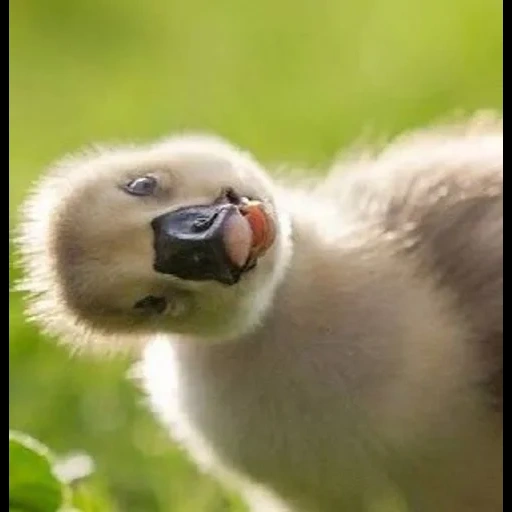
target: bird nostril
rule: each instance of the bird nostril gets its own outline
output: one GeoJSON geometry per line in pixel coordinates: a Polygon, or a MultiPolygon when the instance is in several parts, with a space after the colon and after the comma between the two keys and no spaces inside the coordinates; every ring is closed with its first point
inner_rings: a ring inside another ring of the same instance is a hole
{"type": "Polygon", "coordinates": [[[208,217],[206,216],[202,216],[195,219],[192,225],[193,229],[198,232],[204,231],[208,229],[213,223],[217,215],[218,214],[215,214],[208,217]]]}

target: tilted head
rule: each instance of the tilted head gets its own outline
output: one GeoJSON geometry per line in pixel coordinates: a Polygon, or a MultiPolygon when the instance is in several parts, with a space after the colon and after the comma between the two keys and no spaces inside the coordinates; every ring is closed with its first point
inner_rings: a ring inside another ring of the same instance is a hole
{"type": "Polygon", "coordinates": [[[256,324],[268,306],[289,258],[288,220],[279,207],[271,180],[251,157],[219,139],[207,136],[182,136],[151,145],[102,150],[62,161],[40,181],[24,206],[19,242],[25,274],[22,287],[31,294],[30,313],[52,333],[79,346],[95,339],[112,342],[116,338],[123,343],[132,336],[166,332],[216,340],[231,338],[248,331],[256,324]]]}

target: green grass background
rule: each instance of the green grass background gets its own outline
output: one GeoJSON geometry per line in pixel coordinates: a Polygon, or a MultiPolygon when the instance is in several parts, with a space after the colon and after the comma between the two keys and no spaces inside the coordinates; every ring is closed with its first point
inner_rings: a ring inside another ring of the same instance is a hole
{"type": "MultiPolygon", "coordinates": [[[[260,0],[256,1],[226,0],[15,0],[10,3],[10,140],[10,228],[16,224],[16,209],[33,179],[55,158],[95,141],[144,140],[187,129],[215,131],[252,150],[264,161],[282,160],[315,165],[328,161],[338,150],[369,130],[378,135],[395,133],[456,111],[502,106],[502,0],[260,0]]],[[[103,362],[73,358],[24,322],[18,295],[9,295],[10,426],[33,434],[63,454],[74,449],[87,450],[96,460],[99,476],[121,512],[204,512],[244,510],[207,478],[200,475],[170,442],[142,405],[141,396],[125,379],[127,360],[103,362]]],[[[10,257],[10,284],[17,276],[10,257]]]]}

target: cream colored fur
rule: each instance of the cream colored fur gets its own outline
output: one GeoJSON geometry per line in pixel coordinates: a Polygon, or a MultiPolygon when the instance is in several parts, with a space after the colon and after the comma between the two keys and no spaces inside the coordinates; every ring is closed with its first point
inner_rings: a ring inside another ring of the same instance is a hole
{"type": "Polygon", "coordinates": [[[30,314],[50,332],[80,348],[144,350],[138,372],[153,411],[200,466],[243,494],[254,511],[332,512],[374,510],[383,500],[400,499],[411,512],[495,512],[502,509],[502,412],[491,403],[501,400],[499,381],[502,362],[502,205],[503,155],[502,118],[478,116],[466,122],[424,130],[400,138],[377,153],[337,160],[328,175],[306,183],[275,183],[253,158],[220,139],[200,136],[176,137],[147,146],[107,149],[64,161],[37,185],[25,208],[20,244],[26,275],[23,287],[32,294],[30,314]],[[179,206],[212,200],[223,185],[264,199],[279,225],[276,244],[253,271],[232,288],[213,283],[190,283],[154,273],[150,219],[179,206]],[[158,196],[140,199],[126,196],[117,186],[142,172],[156,175],[162,185],[158,196]],[[163,294],[170,300],[168,311],[156,319],[134,317],[132,303],[149,292],[163,294]]]}

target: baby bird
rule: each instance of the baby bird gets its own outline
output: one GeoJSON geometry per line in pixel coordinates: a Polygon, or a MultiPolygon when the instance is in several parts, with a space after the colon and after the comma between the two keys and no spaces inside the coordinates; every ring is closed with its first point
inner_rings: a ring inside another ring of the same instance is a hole
{"type": "Polygon", "coordinates": [[[150,407],[199,466],[242,494],[252,512],[352,512],[378,510],[378,504],[399,497],[406,512],[496,512],[502,510],[503,248],[503,140],[502,117],[476,116],[463,122],[434,127],[398,137],[382,150],[336,161],[329,173],[307,181],[275,179],[249,154],[217,136],[186,134],[146,145],[100,149],[62,160],[41,179],[23,207],[19,244],[25,276],[21,287],[29,293],[28,314],[46,331],[77,349],[142,353],[137,370],[150,407]]]}

